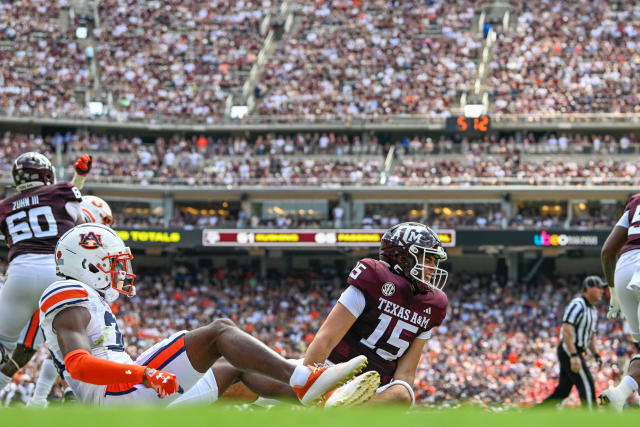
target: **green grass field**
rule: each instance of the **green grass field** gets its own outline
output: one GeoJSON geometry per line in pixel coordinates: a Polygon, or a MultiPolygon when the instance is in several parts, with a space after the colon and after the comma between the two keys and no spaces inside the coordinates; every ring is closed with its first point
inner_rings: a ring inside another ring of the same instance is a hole
{"type": "Polygon", "coordinates": [[[269,426],[318,427],[338,426],[397,427],[405,426],[424,427],[462,426],[467,427],[548,427],[553,426],[574,427],[604,426],[625,423],[634,424],[640,412],[636,410],[619,414],[609,411],[595,411],[591,413],[583,410],[570,409],[559,411],[548,409],[509,410],[495,413],[477,408],[443,409],[417,409],[410,411],[394,408],[358,408],[331,410],[280,407],[268,410],[240,411],[231,407],[218,406],[171,409],[142,407],[96,408],[77,407],[57,407],[46,409],[32,409],[16,408],[0,409],[0,426],[5,427],[21,427],[40,425],[49,427],[66,426],[108,427],[159,426],[184,427],[215,426],[243,427],[248,426],[265,427],[269,426]]]}

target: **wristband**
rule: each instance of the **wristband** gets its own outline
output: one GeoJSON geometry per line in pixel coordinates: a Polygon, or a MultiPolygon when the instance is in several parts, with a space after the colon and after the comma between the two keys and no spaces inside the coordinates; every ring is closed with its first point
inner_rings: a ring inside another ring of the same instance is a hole
{"type": "Polygon", "coordinates": [[[580,355],[578,354],[580,353],[576,352],[569,355],[572,357],[577,357],[580,355]]]}

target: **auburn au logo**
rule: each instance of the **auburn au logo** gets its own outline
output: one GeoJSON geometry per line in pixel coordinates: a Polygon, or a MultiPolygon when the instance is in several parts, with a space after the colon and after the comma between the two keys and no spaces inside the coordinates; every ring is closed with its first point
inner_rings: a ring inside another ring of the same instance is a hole
{"type": "Polygon", "coordinates": [[[80,234],[80,240],[79,245],[86,249],[96,249],[102,246],[102,236],[93,232],[86,233],[80,234]]]}

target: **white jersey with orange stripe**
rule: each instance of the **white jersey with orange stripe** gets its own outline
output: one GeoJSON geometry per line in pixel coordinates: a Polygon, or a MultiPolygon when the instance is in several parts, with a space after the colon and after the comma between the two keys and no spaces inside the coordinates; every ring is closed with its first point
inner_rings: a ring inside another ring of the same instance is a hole
{"type": "Polygon", "coordinates": [[[60,280],[50,285],[43,293],[39,303],[40,311],[40,325],[44,334],[45,341],[50,351],[56,366],[81,401],[98,402],[104,398],[105,386],[98,386],[79,382],[72,379],[64,369],[64,357],[60,349],[53,323],[55,316],[64,309],[76,306],[86,308],[90,314],[90,321],[86,329],[90,344],[92,355],[107,360],[123,363],[134,364],[130,356],[125,352],[123,336],[119,329],[115,318],[109,305],[97,291],[81,282],[74,280],[60,280]]]}

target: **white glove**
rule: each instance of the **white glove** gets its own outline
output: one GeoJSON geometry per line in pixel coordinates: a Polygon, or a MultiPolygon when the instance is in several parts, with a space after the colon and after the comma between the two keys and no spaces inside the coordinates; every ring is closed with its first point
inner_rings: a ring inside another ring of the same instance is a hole
{"type": "Polygon", "coordinates": [[[607,314],[607,318],[611,319],[617,317],[620,312],[620,305],[616,295],[615,288],[613,287],[609,287],[610,295],[609,310],[607,314]]]}

